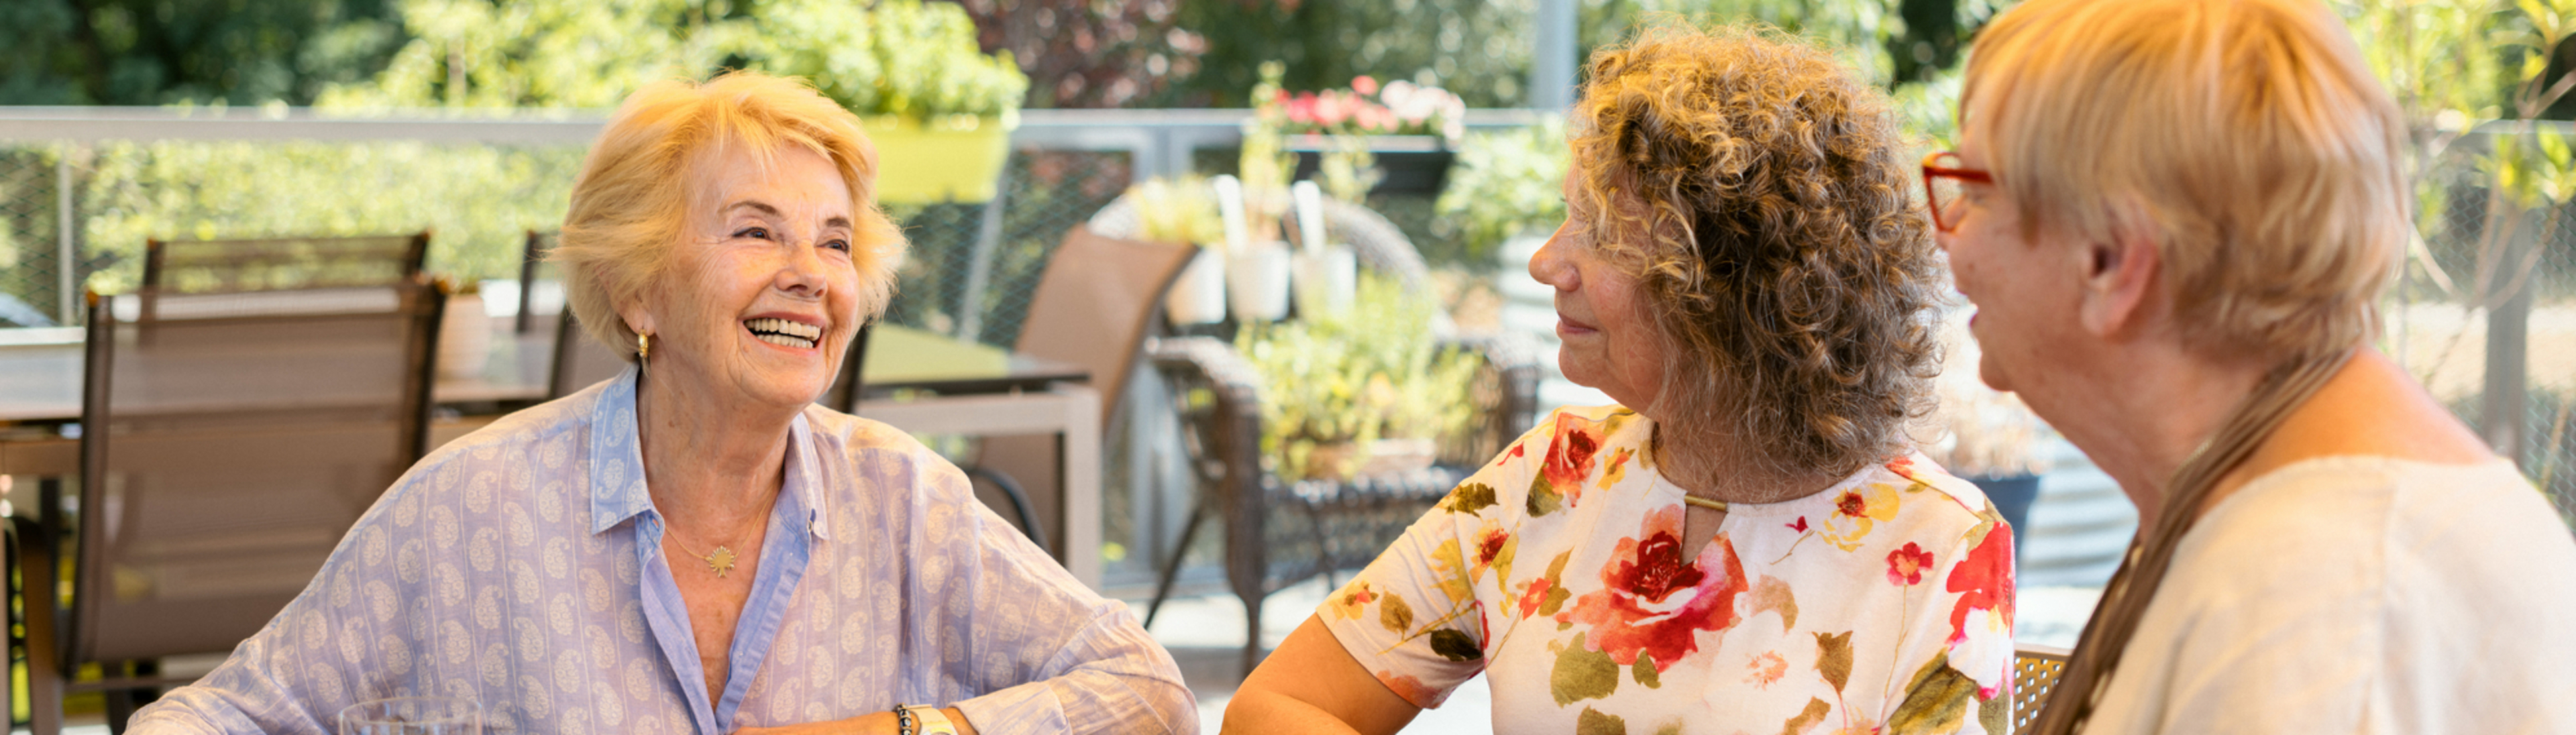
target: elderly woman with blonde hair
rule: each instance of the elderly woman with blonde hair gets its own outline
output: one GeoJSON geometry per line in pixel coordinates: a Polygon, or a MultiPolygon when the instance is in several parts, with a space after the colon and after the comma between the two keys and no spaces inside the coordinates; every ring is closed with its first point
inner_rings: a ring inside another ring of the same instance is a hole
{"type": "Polygon", "coordinates": [[[871,197],[876,158],[855,117],[799,82],[738,72],[701,84],[659,82],[632,95],[609,122],[577,182],[555,259],[565,266],[572,310],[592,336],[625,351],[636,363],[615,379],[500,420],[425,457],[362,517],[305,592],[210,675],[137,713],[138,732],[333,732],[335,713],[354,702],[415,694],[475,700],[493,731],[669,733],[800,732],[1155,732],[1196,730],[1195,710],[1174,664],[1119,603],[1099,598],[974,499],[959,471],[901,431],[815,406],[860,325],[884,307],[904,241],[871,197]]]}
{"type": "Polygon", "coordinates": [[[1256,732],[1393,732],[1479,672],[1489,677],[1498,732],[2003,732],[2010,712],[2012,534],[1980,492],[1911,450],[1903,429],[1925,402],[1937,352],[1931,313],[1940,299],[1940,272],[1925,217],[1909,196],[1910,160],[1884,97],[1821,49],[1768,32],[1668,27],[1596,54],[1572,123],[1567,221],[1529,263],[1530,275],[1554,288],[1564,375],[1602,390],[1621,405],[1561,409],[1468,479],[1295,632],[1248,679],[1227,710],[1226,729],[1256,732]]]}
{"type": "Polygon", "coordinates": [[[1926,160],[1934,213],[1960,289],[1975,305],[1984,381],[2015,393],[2119,482],[2141,512],[2140,530],[2036,725],[2040,733],[2576,733],[2576,544],[2541,494],[2373,343],[2378,337],[2375,308],[2409,238],[2411,193],[2403,170],[2404,121],[2334,12],[2312,0],[2033,0],[2003,14],[1979,34],[1967,73],[1959,150],[1926,160]]]}

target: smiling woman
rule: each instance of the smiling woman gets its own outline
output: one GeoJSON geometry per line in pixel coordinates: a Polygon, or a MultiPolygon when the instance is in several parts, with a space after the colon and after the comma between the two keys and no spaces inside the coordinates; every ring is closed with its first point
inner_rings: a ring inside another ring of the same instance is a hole
{"type": "Polygon", "coordinates": [[[859,326],[883,309],[903,239],[870,198],[874,156],[854,117],[793,80],[740,72],[699,85],[669,81],[638,92],[614,116],[583,170],[555,257],[566,266],[569,305],[590,334],[638,363],[610,381],[502,419],[423,458],[358,522],[305,593],[213,673],[137,714],[138,732],[326,733],[334,713],[356,701],[422,694],[477,699],[494,730],[546,732],[1156,732],[1195,729],[1195,710],[1172,659],[1148,638],[1122,604],[1099,598],[972,497],[958,469],[895,429],[816,406],[859,326]]]}

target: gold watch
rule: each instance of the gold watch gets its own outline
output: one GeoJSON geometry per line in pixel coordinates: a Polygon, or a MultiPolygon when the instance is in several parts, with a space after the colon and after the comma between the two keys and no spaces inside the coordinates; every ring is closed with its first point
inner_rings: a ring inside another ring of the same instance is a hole
{"type": "Polygon", "coordinates": [[[905,705],[898,705],[896,713],[906,735],[959,735],[954,724],[942,711],[934,707],[905,705]]]}

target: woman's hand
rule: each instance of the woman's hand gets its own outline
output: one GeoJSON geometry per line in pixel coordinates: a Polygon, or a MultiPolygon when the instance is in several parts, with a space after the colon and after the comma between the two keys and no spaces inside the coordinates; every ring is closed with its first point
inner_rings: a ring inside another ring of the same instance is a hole
{"type": "MultiPolygon", "coordinates": [[[[888,711],[835,721],[776,727],[747,728],[734,731],[734,735],[894,735],[898,733],[898,720],[894,713],[888,711]]],[[[959,735],[975,735],[976,731],[968,722],[960,710],[952,707],[940,710],[955,727],[959,735]]]]}

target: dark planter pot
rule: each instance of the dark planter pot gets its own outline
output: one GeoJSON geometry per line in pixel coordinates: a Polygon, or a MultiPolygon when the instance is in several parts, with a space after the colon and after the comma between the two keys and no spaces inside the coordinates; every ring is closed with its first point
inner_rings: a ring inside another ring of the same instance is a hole
{"type": "MultiPolygon", "coordinates": [[[[1446,176],[1455,156],[1437,136],[1370,136],[1367,141],[1384,176],[1370,193],[1378,195],[1436,196],[1445,185],[1446,176]]],[[[1322,136],[1298,135],[1289,137],[1286,148],[1297,155],[1296,179],[1307,179],[1315,177],[1320,167],[1320,151],[1329,146],[1322,136]]]]}
{"type": "Polygon", "coordinates": [[[1983,491],[2012,529],[2017,558],[2028,531],[2027,520],[2030,509],[2038,496],[2040,477],[2035,475],[2019,475],[2004,477],[1966,477],[1983,491]]]}

